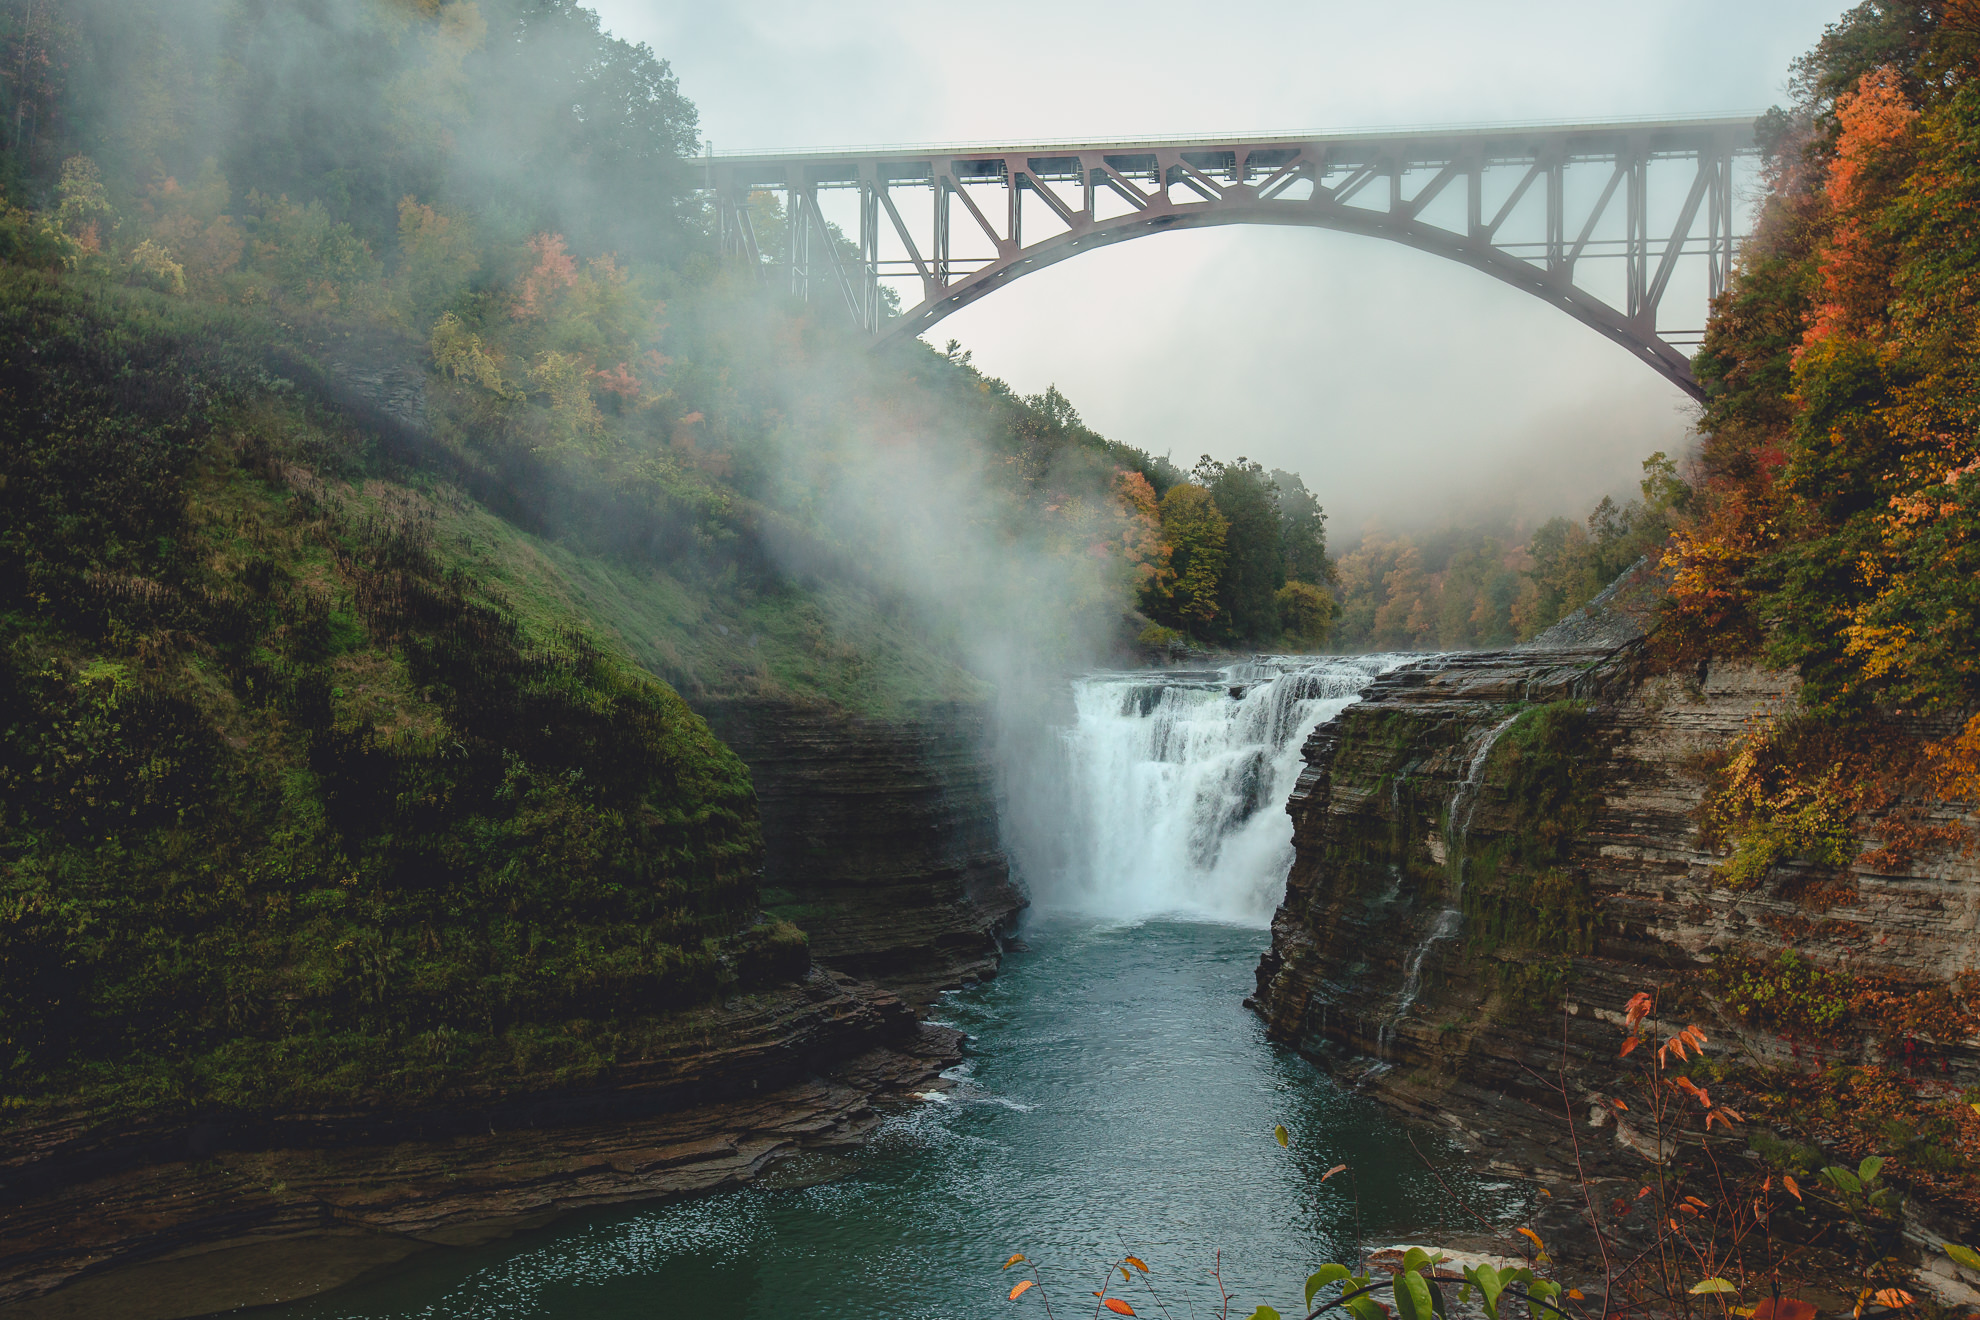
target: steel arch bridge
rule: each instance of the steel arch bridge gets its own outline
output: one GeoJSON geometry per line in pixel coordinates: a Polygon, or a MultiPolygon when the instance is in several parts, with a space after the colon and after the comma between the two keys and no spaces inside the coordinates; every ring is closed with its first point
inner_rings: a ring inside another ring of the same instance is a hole
{"type": "Polygon", "coordinates": [[[1703,263],[1702,294],[1685,309],[1702,326],[1706,300],[1722,291],[1736,255],[1734,161],[1756,150],[1751,117],[1486,127],[1282,137],[1242,137],[838,150],[704,157],[705,183],[715,202],[723,251],[810,301],[833,305],[882,343],[917,336],[951,313],[1033,271],[1102,246],[1167,231],[1233,224],[1303,225],[1386,239],[1462,263],[1534,295],[1615,341],[1696,399],[1703,393],[1678,345],[1699,332],[1660,331],[1659,314],[1682,262],[1703,263]],[[922,300],[893,317],[883,309],[882,280],[918,282],[922,300]],[[857,191],[857,221],[842,228],[826,220],[821,192],[857,191]],[[757,230],[780,208],[781,252],[764,252],[757,230]],[[1585,279],[1593,262],[1607,278],[1585,279]]]}

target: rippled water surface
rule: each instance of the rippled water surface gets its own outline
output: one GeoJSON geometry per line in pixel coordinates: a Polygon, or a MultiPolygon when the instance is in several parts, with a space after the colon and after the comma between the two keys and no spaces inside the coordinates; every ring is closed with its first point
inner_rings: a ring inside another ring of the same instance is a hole
{"type": "MultiPolygon", "coordinates": [[[[1268,935],[1258,928],[1159,920],[1127,925],[1066,916],[1035,918],[999,980],[949,996],[936,1015],[970,1033],[973,1057],[958,1070],[955,1094],[893,1117],[869,1149],[787,1167],[786,1181],[829,1176],[813,1186],[755,1187],[712,1197],[575,1218],[484,1249],[428,1252],[377,1281],[260,1314],[314,1320],[397,1317],[555,1317],[566,1320],[672,1317],[1006,1317],[1044,1313],[1035,1294],[1010,1304],[1002,1261],[1020,1250],[1044,1264],[1045,1285],[1063,1316],[1084,1315],[1108,1261],[1128,1249],[1145,1259],[1173,1318],[1216,1314],[1213,1254],[1220,1247],[1234,1315],[1267,1301],[1286,1311],[1310,1267],[1353,1248],[1356,1188],[1365,1235],[1378,1240],[1465,1224],[1407,1146],[1402,1129],[1364,1099],[1336,1087],[1298,1057],[1264,1041],[1261,1024],[1240,1005],[1268,935]],[[1356,1171],[1320,1185],[1321,1173],[1343,1161],[1356,1171]],[[1271,1138],[1278,1122],[1294,1134],[1290,1151],[1271,1138]]],[[[1514,1189],[1465,1181],[1466,1196],[1487,1208],[1509,1209],[1514,1189]]],[[[1163,1314],[1141,1290],[1125,1294],[1142,1315],[1163,1314]]],[[[1443,1151],[1419,1132],[1416,1143],[1434,1159],[1443,1151]]]]}

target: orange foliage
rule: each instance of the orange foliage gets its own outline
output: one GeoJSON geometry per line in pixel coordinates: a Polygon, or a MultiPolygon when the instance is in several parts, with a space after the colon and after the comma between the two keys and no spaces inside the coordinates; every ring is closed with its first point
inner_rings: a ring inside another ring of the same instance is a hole
{"type": "Polygon", "coordinates": [[[608,370],[597,370],[592,373],[592,379],[598,388],[628,399],[636,399],[640,393],[640,385],[629,369],[628,364],[621,363],[608,370]]]}
{"type": "Polygon", "coordinates": [[[1943,798],[1973,802],[1980,801],[1980,713],[1970,717],[1958,733],[1929,744],[1925,749],[1926,764],[1937,791],[1943,798]]]}
{"type": "Polygon", "coordinates": [[[1118,470],[1115,489],[1122,513],[1121,550],[1136,590],[1164,591],[1174,576],[1171,561],[1172,547],[1162,540],[1158,498],[1146,477],[1141,472],[1118,470]]]}
{"type": "Polygon", "coordinates": [[[523,279],[518,298],[510,313],[517,319],[525,319],[542,315],[548,300],[557,290],[573,286],[577,280],[576,260],[565,252],[566,240],[562,234],[544,234],[532,235],[527,244],[537,255],[537,264],[523,279]]]}
{"type": "Polygon", "coordinates": [[[1820,262],[1821,291],[1813,319],[1803,339],[1806,348],[1845,328],[1861,333],[1881,316],[1889,297],[1888,272],[1866,233],[1864,212],[1882,198],[1884,166],[1919,114],[1904,96],[1898,71],[1886,66],[1863,76],[1854,92],[1837,97],[1835,113],[1841,128],[1825,191],[1836,226],[1820,262]]]}

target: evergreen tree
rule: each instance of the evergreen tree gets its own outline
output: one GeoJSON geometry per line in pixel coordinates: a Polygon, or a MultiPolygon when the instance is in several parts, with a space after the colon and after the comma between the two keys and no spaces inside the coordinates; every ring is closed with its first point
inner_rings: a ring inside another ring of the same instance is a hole
{"type": "Polygon", "coordinates": [[[1325,514],[1319,502],[1296,473],[1274,469],[1270,475],[1271,483],[1276,486],[1285,579],[1313,584],[1334,583],[1337,571],[1326,553],[1325,514]]]}
{"type": "Polygon", "coordinates": [[[1261,466],[1242,457],[1230,464],[1218,463],[1205,455],[1194,471],[1196,481],[1208,488],[1218,510],[1229,523],[1228,560],[1218,589],[1221,637],[1255,646],[1275,643],[1281,631],[1276,593],[1287,581],[1278,490],[1261,466]]]}

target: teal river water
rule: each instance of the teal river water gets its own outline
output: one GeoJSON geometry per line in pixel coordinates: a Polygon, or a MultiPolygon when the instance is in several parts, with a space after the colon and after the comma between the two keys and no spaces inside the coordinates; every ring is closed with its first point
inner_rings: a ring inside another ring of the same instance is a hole
{"type": "MultiPolygon", "coordinates": [[[[1147,1261],[1172,1320],[1217,1314],[1217,1288],[1208,1270],[1219,1247],[1235,1316],[1264,1301],[1288,1310],[1306,1271],[1353,1248],[1356,1188],[1365,1238],[1378,1243],[1468,1226],[1412,1153],[1399,1124],[1292,1053],[1265,1041],[1260,1022],[1241,1005],[1268,934],[1257,927],[1155,920],[1126,924],[1065,915],[1034,917],[998,980],[949,995],[934,1014],[972,1037],[954,1094],[891,1118],[870,1146],[848,1155],[799,1157],[768,1185],[692,1200],[580,1216],[480,1249],[427,1252],[382,1277],[303,1303],[254,1313],[284,1320],[523,1317],[587,1320],[699,1317],[927,1320],[1044,1315],[1035,1294],[1010,1304],[1004,1258],[1021,1251],[1043,1264],[1045,1282],[1061,1317],[1088,1315],[1107,1262],[1128,1249],[1147,1261]],[[1321,1185],[1322,1172],[1339,1162],[1355,1171],[1321,1185]],[[1286,1151],[1271,1136],[1280,1122],[1294,1135],[1286,1151]]],[[[1519,1190],[1448,1173],[1469,1201],[1493,1213],[1514,1211],[1519,1190]]],[[[1125,1295],[1143,1316],[1163,1314],[1138,1287],[1125,1295]]],[[[1416,1144],[1434,1160],[1450,1153],[1419,1131],[1416,1144]]]]}

